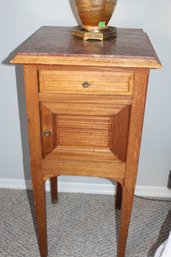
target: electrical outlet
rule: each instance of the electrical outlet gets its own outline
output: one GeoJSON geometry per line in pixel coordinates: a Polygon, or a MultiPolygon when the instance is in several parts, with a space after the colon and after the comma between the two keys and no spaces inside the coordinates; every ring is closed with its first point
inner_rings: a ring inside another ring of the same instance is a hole
{"type": "Polygon", "coordinates": [[[170,190],[171,188],[171,169],[170,171],[168,180],[168,184],[167,186],[170,190]]]}

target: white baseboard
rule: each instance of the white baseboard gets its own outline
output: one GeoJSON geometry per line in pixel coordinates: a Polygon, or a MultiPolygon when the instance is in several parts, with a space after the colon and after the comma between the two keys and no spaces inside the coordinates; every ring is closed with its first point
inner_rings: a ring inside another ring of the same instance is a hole
{"type": "Polygon", "coordinates": [[[166,198],[170,198],[171,200],[171,190],[166,187],[158,187],[150,186],[152,187],[148,186],[136,186],[135,194],[138,196],[147,197],[151,197],[166,198]]]}
{"type": "MultiPolygon", "coordinates": [[[[112,184],[106,183],[107,184],[94,183],[68,182],[60,182],[59,180],[58,184],[58,188],[59,192],[73,193],[102,194],[110,194],[108,195],[114,194],[115,190],[115,186],[111,183],[112,184]]],[[[19,189],[32,189],[32,184],[31,180],[17,179],[0,179],[0,188],[19,189]]],[[[46,187],[46,191],[50,191],[50,185],[48,181],[47,180],[46,187]]]]}
{"type": "MultiPolygon", "coordinates": [[[[111,184],[86,183],[82,183],[76,182],[78,183],[70,182],[59,182],[58,187],[59,192],[76,193],[82,193],[97,194],[101,194],[114,195],[115,190],[115,186],[111,183],[111,184]]],[[[165,187],[144,186],[136,186],[136,189],[135,194],[139,196],[146,197],[154,197],[171,198],[171,190],[165,187]]],[[[31,180],[17,179],[0,179],[0,188],[19,189],[32,189],[32,185],[31,180]]],[[[50,189],[49,183],[46,183],[46,190],[49,191],[50,189]]]]}

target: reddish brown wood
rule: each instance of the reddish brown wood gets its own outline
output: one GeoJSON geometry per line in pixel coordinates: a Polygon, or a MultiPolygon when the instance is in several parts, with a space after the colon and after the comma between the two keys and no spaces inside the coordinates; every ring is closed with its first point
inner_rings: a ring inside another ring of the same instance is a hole
{"type": "Polygon", "coordinates": [[[159,68],[161,65],[151,44],[146,34],[142,29],[117,29],[117,38],[101,42],[95,41],[91,41],[85,42],[76,38],[71,36],[73,27],[42,27],[20,46],[12,62],[15,63],[59,64],[88,65],[95,66],[134,67],[141,66],[139,67],[159,68]]]}
{"type": "Polygon", "coordinates": [[[84,42],[71,36],[71,28],[42,27],[18,49],[15,57],[11,63],[24,63],[26,98],[29,134],[31,167],[38,233],[40,253],[42,257],[47,257],[46,207],[45,202],[45,181],[50,177],[52,202],[57,201],[57,176],[62,175],[94,176],[107,178],[117,181],[116,207],[121,207],[120,232],[118,246],[118,257],[124,257],[136,181],[145,103],[149,68],[157,68],[161,65],[147,36],[141,29],[117,29],[118,35],[116,40],[110,40],[102,42],[92,41],[84,42]],[[87,81],[90,87],[86,88],[82,85],[87,81]]]}
{"type": "Polygon", "coordinates": [[[41,103],[40,109],[41,125],[41,129],[42,147],[42,154],[44,158],[48,153],[52,151],[56,145],[54,131],[53,113],[43,105],[41,103]]]}
{"type": "MultiPolygon", "coordinates": [[[[54,176],[64,175],[73,176],[86,176],[111,178],[115,180],[115,181],[124,179],[125,173],[125,164],[120,162],[118,162],[118,160],[111,162],[102,162],[104,161],[94,162],[91,157],[90,161],[85,161],[83,162],[78,160],[74,160],[72,162],[72,153],[70,153],[70,158],[71,160],[64,161],[58,160],[60,161],[55,161],[54,158],[51,160],[47,160],[47,159],[43,161],[41,167],[42,167],[43,177],[47,179],[48,178],[54,176]]],[[[73,153],[73,159],[75,157],[73,153]]],[[[66,159],[66,156],[63,157],[66,159]]]]}
{"type": "Polygon", "coordinates": [[[40,164],[33,160],[31,161],[32,181],[32,182],[34,198],[34,202],[36,214],[37,233],[39,244],[39,248],[41,257],[46,257],[48,254],[47,235],[46,213],[45,190],[45,182],[43,178],[40,174],[41,174],[40,164]]]}
{"type": "Polygon", "coordinates": [[[130,220],[132,207],[133,203],[134,193],[138,168],[138,163],[140,147],[142,131],[144,113],[146,97],[147,83],[148,82],[149,70],[145,69],[144,70],[140,70],[136,72],[135,77],[134,87],[133,100],[131,114],[130,123],[130,127],[128,139],[127,161],[126,164],[126,171],[123,189],[122,196],[121,216],[120,223],[119,243],[118,252],[118,257],[125,257],[125,252],[127,239],[130,220]]]}
{"type": "Polygon", "coordinates": [[[127,153],[128,135],[129,131],[131,106],[129,105],[128,105],[123,108],[114,116],[113,123],[113,135],[112,150],[115,155],[122,161],[124,162],[126,161],[127,153]]]}
{"type": "Polygon", "coordinates": [[[45,67],[40,69],[39,72],[40,89],[40,93],[49,94],[59,94],[62,92],[65,94],[70,94],[74,95],[78,94],[81,95],[94,95],[92,94],[99,95],[132,95],[134,72],[130,70],[119,70],[106,68],[94,67],[85,67],[81,70],[80,67],[75,67],[70,66],[66,67],[60,66],[56,67],[50,66],[50,68],[45,67]],[[86,83],[86,90],[84,84],[86,83]],[[72,81],[72,86],[70,85],[72,81]]]}
{"type": "Polygon", "coordinates": [[[104,103],[102,104],[118,105],[118,104],[123,106],[126,105],[130,105],[132,102],[132,95],[98,95],[98,98],[97,95],[79,95],[55,94],[45,94],[39,93],[39,101],[42,102],[47,102],[51,103],[56,102],[69,103],[67,104],[78,103],[86,104],[89,103],[94,103],[99,104],[104,103]]]}
{"type": "Polygon", "coordinates": [[[41,146],[40,123],[39,108],[38,95],[37,67],[34,65],[25,65],[24,68],[25,87],[26,99],[26,105],[28,122],[29,138],[30,153],[31,167],[32,180],[34,200],[35,207],[36,213],[37,226],[39,245],[40,253],[42,257],[47,257],[47,237],[46,218],[46,214],[45,191],[45,181],[42,174],[41,167],[41,163],[42,155],[41,146]]]}

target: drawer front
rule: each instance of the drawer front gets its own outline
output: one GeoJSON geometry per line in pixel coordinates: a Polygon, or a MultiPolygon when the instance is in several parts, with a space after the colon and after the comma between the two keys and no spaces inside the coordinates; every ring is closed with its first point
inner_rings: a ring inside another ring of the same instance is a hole
{"type": "Polygon", "coordinates": [[[101,69],[101,70],[97,69],[77,70],[70,69],[66,70],[61,69],[49,70],[45,70],[41,69],[39,72],[39,87],[40,93],[57,94],[86,94],[109,95],[132,95],[134,73],[132,72],[113,71],[101,69]]]}

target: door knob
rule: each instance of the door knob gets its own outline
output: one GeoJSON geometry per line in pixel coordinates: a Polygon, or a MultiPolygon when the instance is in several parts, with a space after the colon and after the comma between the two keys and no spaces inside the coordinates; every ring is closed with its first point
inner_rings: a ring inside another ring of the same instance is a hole
{"type": "Polygon", "coordinates": [[[82,83],[83,88],[88,88],[91,84],[89,82],[85,81],[82,83]]]}
{"type": "Polygon", "coordinates": [[[49,130],[45,130],[43,133],[44,136],[47,137],[51,136],[52,134],[53,133],[49,130]]]}

